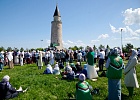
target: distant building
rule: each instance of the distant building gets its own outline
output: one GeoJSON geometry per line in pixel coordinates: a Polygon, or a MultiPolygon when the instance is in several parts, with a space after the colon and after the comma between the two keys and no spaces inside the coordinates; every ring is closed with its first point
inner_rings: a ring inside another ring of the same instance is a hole
{"type": "Polygon", "coordinates": [[[51,23],[51,42],[50,46],[52,47],[56,47],[58,49],[63,49],[62,38],[62,25],[60,13],[58,8],[56,4],[56,8],[53,16],[54,18],[54,19],[51,23]]]}

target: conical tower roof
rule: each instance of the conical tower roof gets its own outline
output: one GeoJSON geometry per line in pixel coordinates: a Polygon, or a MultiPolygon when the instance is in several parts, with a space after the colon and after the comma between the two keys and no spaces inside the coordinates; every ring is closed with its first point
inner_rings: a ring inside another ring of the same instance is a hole
{"type": "Polygon", "coordinates": [[[59,16],[60,18],[60,13],[58,8],[56,4],[56,7],[53,17],[55,16],[59,16]]]}

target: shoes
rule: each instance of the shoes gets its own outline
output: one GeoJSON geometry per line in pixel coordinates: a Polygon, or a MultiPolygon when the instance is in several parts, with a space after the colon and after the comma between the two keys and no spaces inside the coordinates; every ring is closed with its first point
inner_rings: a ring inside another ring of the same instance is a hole
{"type": "Polygon", "coordinates": [[[28,89],[27,87],[24,91],[23,89],[23,93],[25,93],[28,89]]]}
{"type": "Polygon", "coordinates": [[[20,88],[16,91],[20,92],[24,90],[22,88],[20,85],[20,88]]]}

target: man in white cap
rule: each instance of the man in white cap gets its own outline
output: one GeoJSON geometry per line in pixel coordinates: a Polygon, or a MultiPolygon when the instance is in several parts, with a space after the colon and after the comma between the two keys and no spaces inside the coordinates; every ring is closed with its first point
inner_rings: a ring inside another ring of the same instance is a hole
{"type": "Polygon", "coordinates": [[[17,91],[14,87],[13,88],[9,81],[10,79],[11,78],[7,75],[5,75],[0,83],[0,100],[7,99],[9,99],[17,97],[19,93],[24,92],[28,91],[27,90],[27,89],[23,91],[21,86],[17,91]]]}
{"type": "Polygon", "coordinates": [[[80,74],[79,77],[79,81],[76,85],[76,100],[92,100],[92,97],[90,89],[90,84],[89,86],[88,82],[85,81],[86,78],[84,74],[80,74]]]}

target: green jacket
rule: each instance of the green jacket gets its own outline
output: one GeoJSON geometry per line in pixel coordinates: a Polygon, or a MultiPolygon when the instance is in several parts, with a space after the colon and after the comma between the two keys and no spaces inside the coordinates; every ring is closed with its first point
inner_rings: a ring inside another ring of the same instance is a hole
{"type": "Polygon", "coordinates": [[[81,81],[77,83],[76,86],[76,100],[92,100],[92,96],[90,91],[88,82],[84,81],[85,82],[81,82],[81,81]]]}
{"type": "Polygon", "coordinates": [[[108,77],[106,78],[113,79],[121,79],[122,77],[122,69],[123,61],[121,57],[117,56],[109,56],[110,60],[110,62],[109,66],[107,70],[106,76],[108,77]]]}
{"type": "Polygon", "coordinates": [[[89,65],[94,65],[94,52],[88,52],[87,57],[87,61],[89,65]]]}

